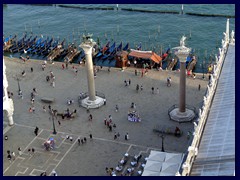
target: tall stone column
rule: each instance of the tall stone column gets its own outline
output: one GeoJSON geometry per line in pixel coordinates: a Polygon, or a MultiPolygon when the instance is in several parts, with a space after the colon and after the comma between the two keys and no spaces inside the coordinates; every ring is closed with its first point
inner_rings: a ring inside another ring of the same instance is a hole
{"type": "Polygon", "coordinates": [[[228,43],[229,43],[229,19],[227,19],[226,28],[226,33],[225,42],[228,43]]]}
{"type": "Polygon", "coordinates": [[[180,42],[180,46],[178,47],[173,48],[174,52],[175,55],[179,58],[180,64],[180,71],[179,90],[179,105],[177,106],[176,104],[170,108],[168,112],[169,114],[170,119],[175,121],[182,122],[187,122],[193,120],[195,117],[194,107],[186,106],[186,59],[191,49],[184,46],[184,38],[182,38],[180,42]]]}
{"type": "Polygon", "coordinates": [[[181,112],[185,112],[186,108],[185,109],[186,103],[186,58],[182,57],[180,58],[179,56],[180,62],[180,80],[179,97],[179,111],[181,112]]]}
{"type": "Polygon", "coordinates": [[[93,70],[92,53],[92,46],[91,46],[87,44],[82,44],[81,46],[83,49],[85,53],[86,64],[87,68],[86,69],[87,71],[88,85],[89,100],[94,101],[96,100],[95,87],[94,77],[93,70]]]}
{"type": "Polygon", "coordinates": [[[10,126],[14,124],[13,118],[13,114],[14,108],[12,99],[10,99],[9,100],[7,91],[8,83],[6,75],[6,70],[5,72],[6,68],[4,58],[3,59],[3,89],[4,93],[3,100],[3,110],[6,110],[7,111],[7,115],[9,123],[10,126]]]}
{"type": "Polygon", "coordinates": [[[81,95],[80,98],[80,105],[88,109],[97,108],[101,107],[102,105],[106,104],[106,101],[105,96],[103,93],[99,93],[99,91],[96,95],[95,86],[93,69],[92,52],[93,48],[96,43],[91,37],[93,36],[90,34],[86,34],[88,35],[83,35],[83,41],[80,45],[80,47],[84,50],[85,54],[86,64],[87,77],[88,83],[88,96],[82,99],[81,95]]]}

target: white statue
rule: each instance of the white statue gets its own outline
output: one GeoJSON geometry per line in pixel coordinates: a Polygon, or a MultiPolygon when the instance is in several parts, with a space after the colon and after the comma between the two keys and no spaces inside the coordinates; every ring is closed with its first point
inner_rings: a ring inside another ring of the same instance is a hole
{"type": "Polygon", "coordinates": [[[184,34],[180,40],[180,46],[185,46],[185,44],[186,36],[185,38],[184,34]]]}
{"type": "Polygon", "coordinates": [[[231,43],[234,43],[235,42],[234,35],[235,37],[235,33],[232,29],[231,34],[231,43]]]}

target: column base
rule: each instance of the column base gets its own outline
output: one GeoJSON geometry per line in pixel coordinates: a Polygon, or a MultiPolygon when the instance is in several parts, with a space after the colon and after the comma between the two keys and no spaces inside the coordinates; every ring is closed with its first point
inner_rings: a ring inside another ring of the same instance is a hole
{"type": "Polygon", "coordinates": [[[81,100],[81,106],[87,108],[91,109],[98,108],[104,105],[106,101],[107,100],[98,96],[95,97],[97,98],[93,101],[88,99],[90,98],[89,97],[85,97],[87,98],[81,100]]]}
{"type": "Polygon", "coordinates": [[[183,122],[189,122],[195,119],[196,115],[194,111],[195,110],[189,109],[188,110],[187,106],[185,112],[181,112],[180,113],[179,108],[175,108],[170,111],[169,114],[170,119],[176,121],[180,123],[183,122]]]}

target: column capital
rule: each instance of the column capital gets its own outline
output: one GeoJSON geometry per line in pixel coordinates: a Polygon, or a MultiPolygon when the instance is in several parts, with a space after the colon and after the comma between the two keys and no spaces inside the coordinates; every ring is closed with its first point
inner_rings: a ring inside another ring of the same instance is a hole
{"type": "Polygon", "coordinates": [[[84,50],[85,54],[92,54],[92,46],[88,45],[88,44],[83,43],[79,46],[84,50]]]}

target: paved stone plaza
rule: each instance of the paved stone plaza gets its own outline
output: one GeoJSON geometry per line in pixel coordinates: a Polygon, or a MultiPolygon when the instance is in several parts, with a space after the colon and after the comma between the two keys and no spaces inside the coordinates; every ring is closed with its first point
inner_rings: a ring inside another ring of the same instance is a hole
{"type": "MultiPolygon", "coordinates": [[[[3,174],[6,176],[26,176],[30,175],[35,176],[39,176],[44,170],[49,175],[54,168],[59,176],[106,176],[105,167],[115,167],[127,151],[131,157],[137,154],[142,154],[145,158],[150,152],[150,150],[161,150],[162,146],[161,137],[157,134],[153,132],[153,128],[157,125],[161,127],[170,127],[174,129],[177,125],[183,132],[182,137],[177,137],[170,135],[166,135],[164,139],[164,147],[166,152],[187,152],[188,143],[187,132],[193,130],[193,122],[179,124],[168,119],[168,109],[174,104],[178,104],[179,99],[178,95],[179,91],[179,72],[162,71],[150,70],[143,78],[141,75],[135,76],[133,67],[125,69],[123,72],[115,68],[111,68],[111,72],[108,72],[106,67],[99,71],[95,80],[97,91],[105,94],[107,100],[106,105],[98,109],[92,109],[87,113],[86,109],[78,106],[78,97],[81,92],[87,92],[87,78],[86,69],[82,66],[74,64],[78,69],[78,74],[76,75],[71,65],[66,69],[62,70],[62,63],[56,63],[53,65],[47,64],[45,71],[42,71],[41,65],[44,61],[32,60],[25,63],[19,59],[4,57],[6,66],[7,77],[9,85],[8,90],[14,93],[13,99],[14,103],[14,112],[13,117],[15,125],[10,128],[7,125],[7,117],[4,115],[4,136],[7,135],[9,139],[4,141],[3,154],[3,174]],[[57,134],[53,135],[53,127],[49,112],[43,112],[43,104],[48,111],[48,104],[41,101],[41,97],[50,97],[56,100],[50,105],[59,112],[63,112],[68,108],[72,111],[77,109],[77,117],[69,120],[63,119],[59,116],[55,122],[57,134]],[[141,122],[131,122],[127,120],[127,114],[132,102],[136,103],[136,108],[142,120],[141,122]],[[43,148],[43,144],[49,137],[53,137],[56,142],[55,150],[47,151],[43,148]],[[110,132],[104,124],[104,118],[108,116],[112,114],[113,120],[117,127],[110,132]],[[35,113],[31,113],[27,110],[31,107],[30,94],[35,86],[38,94],[35,98],[35,113]],[[46,76],[49,75],[51,70],[56,78],[55,89],[46,80],[46,76]],[[16,159],[10,163],[7,158],[7,150],[14,151],[16,155],[16,159]],[[17,96],[18,86],[16,77],[20,77],[20,86],[23,93],[23,100],[17,96]],[[87,137],[87,142],[78,146],[77,137],[87,137]],[[172,87],[166,87],[166,80],[170,75],[172,79],[172,87]],[[28,149],[34,147],[36,151],[32,157],[28,153],[28,149]],[[143,85],[143,90],[136,93],[136,84],[143,85]],[[120,132],[120,139],[114,140],[114,132],[120,132]],[[22,147],[23,155],[20,157],[17,152],[18,147],[22,147]],[[126,87],[123,81],[131,79],[131,85],[126,87]],[[39,134],[35,137],[34,130],[37,125],[39,128],[39,134]],[[67,104],[67,99],[74,99],[74,104],[70,105],[67,104]],[[125,133],[128,133],[130,138],[127,142],[124,138],[125,133]],[[93,122],[88,121],[89,114],[93,115],[93,122]],[[66,134],[73,137],[73,142],[66,138],[66,134]],[[26,76],[21,78],[21,72],[26,70],[26,76]],[[114,111],[116,104],[119,108],[119,112],[114,111]],[[89,140],[89,134],[93,134],[93,139],[89,140]],[[151,87],[155,88],[155,93],[153,95],[151,87]],[[33,73],[29,70],[33,66],[33,73]],[[156,91],[159,87],[159,95],[156,91]],[[57,124],[59,119],[61,125],[57,124]]],[[[186,85],[186,103],[193,106],[198,110],[202,103],[208,81],[208,78],[202,81],[202,74],[197,74],[196,80],[187,76],[186,85]],[[197,90],[200,83],[201,91],[197,90]]],[[[124,170],[129,166],[125,165],[124,170]]]]}

